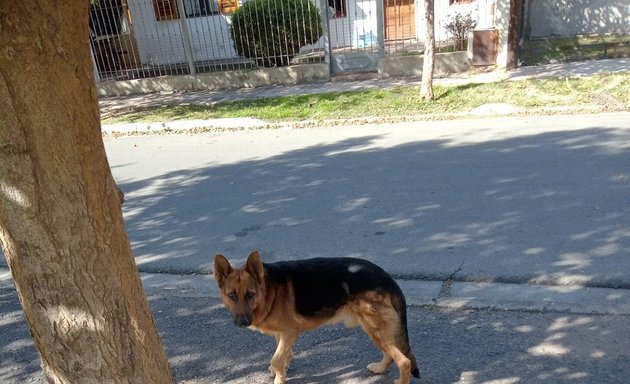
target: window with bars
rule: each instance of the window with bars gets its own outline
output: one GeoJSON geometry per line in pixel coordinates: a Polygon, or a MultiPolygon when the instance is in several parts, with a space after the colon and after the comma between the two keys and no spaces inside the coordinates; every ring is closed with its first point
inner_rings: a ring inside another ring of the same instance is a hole
{"type": "Polygon", "coordinates": [[[219,13],[219,8],[218,4],[216,0],[183,0],[184,7],[187,18],[200,17],[208,16],[219,13]]]}
{"type": "MultiPolygon", "coordinates": [[[[183,0],[184,10],[186,18],[204,17],[220,13],[233,13],[239,6],[238,0],[183,0]]],[[[155,10],[156,20],[162,21],[178,19],[179,15],[177,7],[177,0],[153,0],[154,10],[155,10]]]]}
{"type": "Polygon", "coordinates": [[[229,14],[233,13],[238,9],[239,5],[239,0],[218,0],[219,2],[220,9],[222,14],[229,14]]]}
{"type": "Polygon", "coordinates": [[[93,3],[90,8],[91,15],[89,21],[89,27],[92,35],[96,37],[101,36],[114,36],[126,33],[125,26],[126,9],[121,0],[101,0],[97,3],[93,3]]]}
{"type": "Polygon", "coordinates": [[[328,5],[334,13],[335,17],[346,17],[347,15],[347,0],[328,0],[328,5]]]}
{"type": "Polygon", "coordinates": [[[153,3],[155,15],[157,21],[164,21],[177,19],[179,16],[177,11],[177,7],[176,0],[153,0],[153,3]]]}

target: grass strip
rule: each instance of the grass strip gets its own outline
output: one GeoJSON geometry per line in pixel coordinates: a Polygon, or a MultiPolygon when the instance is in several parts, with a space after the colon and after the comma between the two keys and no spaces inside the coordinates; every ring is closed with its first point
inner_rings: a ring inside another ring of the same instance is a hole
{"type": "Polygon", "coordinates": [[[448,87],[434,86],[436,100],[429,102],[421,99],[418,87],[403,87],[347,92],[241,100],[208,106],[192,105],[170,105],[129,109],[111,114],[102,120],[102,124],[176,121],[180,120],[237,117],[252,117],[271,122],[379,117],[383,118],[412,115],[451,113],[464,113],[487,103],[507,103],[524,108],[591,105],[599,103],[603,100],[611,101],[617,106],[630,107],[630,72],[561,79],[534,79],[483,84],[470,84],[448,87]]]}

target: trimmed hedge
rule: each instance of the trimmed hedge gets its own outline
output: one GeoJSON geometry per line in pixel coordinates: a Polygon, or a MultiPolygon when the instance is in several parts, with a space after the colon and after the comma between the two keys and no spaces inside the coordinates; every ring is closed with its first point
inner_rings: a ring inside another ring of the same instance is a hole
{"type": "Polygon", "coordinates": [[[269,67],[289,65],[291,59],[298,53],[300,48],[306,45],[315,43],[322,36],[323,30],[319,10],[311,0],[248,0],[232,16],[231,32],[237,54],[248,58],[260,66],[269,67]]]}

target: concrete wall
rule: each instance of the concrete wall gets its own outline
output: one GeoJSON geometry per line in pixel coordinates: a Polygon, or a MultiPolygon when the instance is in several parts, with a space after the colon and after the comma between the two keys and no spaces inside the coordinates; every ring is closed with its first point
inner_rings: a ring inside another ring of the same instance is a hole
{"type": "MultiPolygon", "coordinates": [[[[415,55],[411,56],[403,56],[387,57],[379,61],[379,76],[383,78],[392,77],[418,77],[422,75],[423,61],[423,56],[415,55]]],[[[435,55],[434,68],[434,76],[443,76],[449,74],[465,72],[472,67],[465,51],[460,52],[440,53],[435,55]]]]}
{"type": "Polygon", "coordinates": [[[495,13],[495,27],[497,30],[497,52],[496,63],[497,67],[502,68],[507,67],[508,51],[508,39],[510,15],[510,0],[498,0],[496,4],[495,13]]]}
{"type": "MultiPolygon", "coordinates": [[[[278,85],[292,85],[317,82],[326,82],[330,80],[330,65],[323,63],[274,68],[227,71],[194,75],[166,76],[153,78],[119,81],[106,81],[97,84],[97,94],[104,97],[111,96],[161,92],[166,92],[247,88],[278,85]]],[[[421,56],[404,56],[388,57],[381,59],[378,65],[378,76],[383,78],[390,77],[410,77],[421,76],[423,63],[421,56]]],[[[466,52],[436,53],[434,71],[435,76],[464,72],[470,69],[471,65],[466,52]]]]}
{"type": "Polygon", "coordinates": [[[324,82],[330,79],[329,64],[305,64],[287,67],[226,71],[200,74],[192,76],[188,75],[170,76],[120,81],[106,81],[97,84],[97,95],[102,96],[110,96],[162,92],[210,90],[259,87],[277,85],[292,85],[313,82],[324,82]]]}
{"type": "Polygon", "coordinates": [[[588,35],[612,33],[621,34],[630,34],[630,0],[527,0],[525,14],[525,37],[531,38],[556,36],[563,37],[578,35],[588,35]]]}

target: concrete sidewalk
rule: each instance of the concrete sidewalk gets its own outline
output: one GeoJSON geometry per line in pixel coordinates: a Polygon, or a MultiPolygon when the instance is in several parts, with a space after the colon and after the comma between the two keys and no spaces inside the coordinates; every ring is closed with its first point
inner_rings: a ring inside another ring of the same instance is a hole
{"type": "MultiPolygon", "coordinates": [[[[453,281],[396,280],[405,294],[408,306],[423,307],[432,307],[453,310],[472,309],[481,310],[526,311],[578,314],[619,315],[630,316],[630,290],[571,286],[559,287],[536,285],[496,283],[476,283],[453,281]]],[[[149,295],[171,295],[181,297],[208,297],[220,299],[220,295],[213,277],[209,275],[176,275],[143,273],[141,276],[145,289],[149,295]]]]}
{"type": "MultiPolygon", "coordinates": [[[[166,105],[192,104],[197,105],[208,105],[239,100],[269,98],[283,96],[291,96],[365,90],[370,89],[382,89],[400,86],[420,86],[421,78],[388,79],[367,79],[352,81],[342,81],[322,83],[312,83],[293,86],[282,86],[211,91],[188,92],[163,94],[159,93],[101,98],[99,102],[103,116],[120,109],[166,105]]],[[[520,80],[532,78],[589,76],[595,74],[621,72],[630,71],[630,59],[626,58],[591,61],[549,64],[537,66],[523,67],[508,71],[498,70],[487,72],[468,72],[434,80],[434,84],[445,85],[458,85],[474,83],[486,83],[507,80],[520,80]]]]}
{"type": "MultiPolygon", "coordinates": [[[[419,307],[432,307],[450,310],[481,310],[526,311],[577,314],[630,316],[630,289],[594,288],[575,286],[552,286],[502,283],[482,283],[450,281],[396,280],[405,294],[408,306],[419,307]]],[[[140,273],[144,288],[147,295],[171,296],[185,298],[209,298],[220,299],[220,294],[212,275],[184,275],[160,273],[140,273]]],[[[15,290],[14,286],[8,269],[0,267],[0,290],[15,290]]]]}

